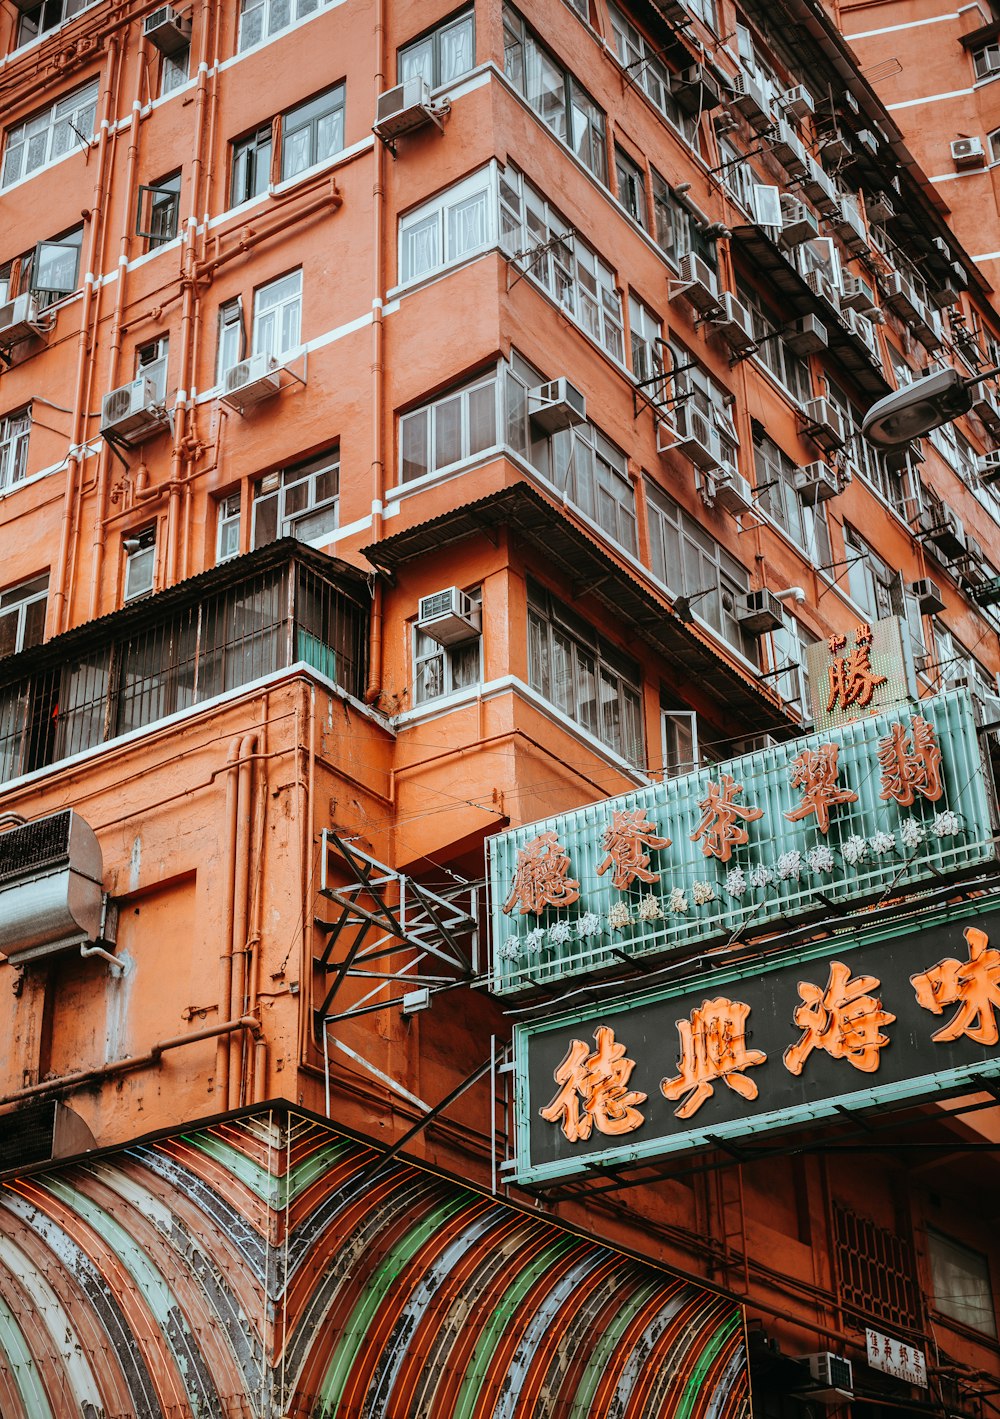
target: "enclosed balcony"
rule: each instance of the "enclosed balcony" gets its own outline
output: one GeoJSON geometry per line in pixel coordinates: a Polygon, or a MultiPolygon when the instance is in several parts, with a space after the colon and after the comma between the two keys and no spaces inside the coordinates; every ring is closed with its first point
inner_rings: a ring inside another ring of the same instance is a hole
{"type": "Polygon", "coordinates": [[[356,569],[286,538],[0,662],[0,782],[58,762],[303,662],[356,698],[364,694],[369,596],[365,579],[356,569]]]}

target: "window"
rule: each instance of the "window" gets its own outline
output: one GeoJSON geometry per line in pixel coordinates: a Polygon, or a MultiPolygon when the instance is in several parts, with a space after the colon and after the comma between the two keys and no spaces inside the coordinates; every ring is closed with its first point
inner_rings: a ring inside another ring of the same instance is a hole
{"type": "Polygon", "coordinates": [[[217,523],[216,562],[221,563],[239,554],[240,546],[241,495],[239,490],[219,498],[217,505],[217,523]]]}
{"type": "Polygon", "coordinates": [[[711,449],[720,466],[736,465],[739,441],[731,410],[731,396],[699,365],[694,363],[689,352],[680,346],[670,345],[670,370],[677,369],[681,372],[672,378],[673,412],[669,421],[677,424],[678,434],[694,437],[711,449]]]}
{"type": "Polygon", "coordinates": [[[754,451],[758,501],[762,511],[781,527],[807,555],[814,566],[831,564],[832,560],[828,523],[824,506],[812,496],[800,494],[795,485],[797,466],[763,431],[759,425],[754,426],[754,451]]]}
{"type": "Polygon", "coordinates": [[[236,206],[266,192],[270,183],[272,152],[272,124],[267,124],[248,136],[232,144],[230,207],[236,206]]]}
{"type": "Polygon", "coordinates": [[[504,22],[505,74],[540,119],[561,141],[567,145],[602,184],[608,185],[607,156],[604,113],[579,84],[538,41],[521,17],[511,6],[505,4],[503,11],[504,22]]]}
{"type": "Polygon", "coordinates": [[[689,252],[693,252],[702,258],[714,272],[717,267],[717,251],[715,242],[702,234],[690,215],[675,196],[667,181],[655,168],[651,167],[654,225],[652,234],[658,245],[675,265],[689,252]]]}
{"type": "Polygon", "coordinates": [[[843,528],[846,558],[848,562],[848,586],[850,596],[865,612],[872,621],[893,615],[893,588],[899,577],[855,529],[845,523],[843,528]]]}
{"type": "Polygon", "coordinates": [[[413,281],[458,262],[484,249],[495,242],[495,198],[491,170],[486,169],[453,186],[399,220],[399,278],[401,283],[413,281]]]}
{"type": "Polygon", "coordinates": [[[36,4],[20,11],[16,45],[20,47],[42,34],[46,33],[72,18],[88,7],[94,0],[43,0],[42,4],[36,4]]]}
{"type": "Polygon", "coordinates": [[[659,319],[631,292],[629,298],[629,317],[632,372],[638,382],[647,385],[650,397],[657,398],[660,393],[660,378],[663,374],[662,345],[662,329],[659,319]]]}
{"type": "Polygon", "coordinates": [[[785,701],[797,708],[806,720],[811,719],[806,649],[820,639],[787,612],[783,612],[783,624],[770,632],[770,670],[782,672],[770,677],[770,682],[785,701]]]}
{"type": "Polygon", "coordinates": [[[1000,129],[991,131],[988,135],[989,156],[990,162],[996,162],[1000,161],[1000,129]]]}
{"type": "Polygon", "coordinates": [[[78,145],[90,143],[94,131],[100,82],[95,80],[84,87],[56,101],[52,106],[7,130],[0,186],[5,187],[71,151],[78,145]]]}
{"type": "Polygon", "coordinates": [[[164,335],[147,342],[136,348],[136,363],[135,368],[136,376],[143,375],[153,382],[158,399],[162,402],[166,395],[169,341],[168,336],[164,335]]]}
{"type": "Polygon", "coordinates": [[[160,94],[164,96],[183,86],[188,81],[190,69],[190,45],[180,50],[177,54],[164,56],[161,69],[160,82],[160,94]]]}
{"type": "Polygon", "coordinates": [[[693,612],[717,632],[725,641],[748,659],[756,661],[756,644],[742,629],[737,619],[740,600],[749,590],[750,578],[745,568],[719,545],[706,531],[655,484],[647,480],[646,489],[649,520],[652,571],[674,596],[683,595],[693,598],[693,612]]]}
{"type": "Polygon", "coordinates": [[[147,240],[148,250],[152,250],[175,239],[178,233],[181,183],[181,173],[178,171],[147,186],[140,186],[137,210],[136,234],[147,240]]]}
{"type": "Polygon", "coordinates": [[[0,657],[7,657],[43,641],[47,604],[48,572],[0,593],[0,657]]]}
{"type": "Polygon", "coordinates": [[[608,644],[582,619],[537,585],[528,583],[528,669],[530,686],[557,708],[623,758],[638,766],[644,763],[640,666],[608,644]]]}
{"type": "Polygon", "coordinates": [[[122,543],[125,554],[125,568],[123,592],[123,600],[130,601],[149,594],[153,591],[156,555],[156,528],[154,524],[124,538],[122,543]]]}
{"type": "Polygon", "coordinates": [[[241,52],[284,30],[297,21],[319,10],[321,0],[241,0],[240,15],[237,49],[241,52]]]}
{"type": "Polygon", "coordinates": [[[266,352],[278,359],[300,343],[301,324],[302,271],[296,270],[256,290],[254,298],[253,353],[266,352]]]}
{"type": "MultiPolygon", "coordinates": [[[[443,646],[415,626],[414,631],[414,703],[421,704],[477,683],[481,680],[481,637],[477,636],[469,641],[448,647],[443,646]]],[[[481,606],[482,597],[481,588],[476,588],[468,592],[469,599],[477,606],[481,606]]]]}
{"type": "Polygon", "coordinates": [[[636,556],[638,548],[634,489],[628,474],[626,456],[589,422],[560,432],[532,445],[531,461],[546,478],[578,508],[601,527],[613,541],[636,556]]]}
{"type": "Polygon", "coordinates": [[[971,51],[976,79],[982,79],[990,77],[1000,72],[1000,44],[994,41],[971,51]]]}
{"type": "Polygon", "coordinates": [[[635,84],[640,87],[652,103],[674,128],[678,130],[689,144],[695,143],[698,128],[696,116],[684,114],[671,94],[671,73],[658,56],[656,46],[648,42],[621,10],[609,3],[608,8],[615,49],[619,60],[635,84]]]}
{"type": "Polygon", "coordinates": [[[759,295],[741,282],[737,282],[737,293],[750,312],[754,337],[759,345],[754,357],[763,364],[796,401],[802,403],[813,396],[808,362],[792,350],[778,333],[783,321],[767,312],[759,295]]]}
{"type": "Polygon", "coordinates": [[[399,431],[401,480],[406,482],[465,460],[497,444],[497,380],[495,370],[488,375],[449,393],[433,403],[401,417],[399,431]]]}
{"type": "Polygon", "coordinates": [[[615,150],[615,169],[618,200],[632,219],[645,230],[649,229],[643,169],[616,145],[615,150]]]}
{"type": "Polygon", "coordinates": [[[31,410],[29,406],[22,410],[0,417],[0,492],[4,492],[25,477],[31,424],[31,410]]]}
{"type": "Polygon", "coordinates": [[[48,307],[78,289],[79,268],[83,237],[82,225],[55,239],[38,243],[32,255],[21,263],[21,288],[34,290],[38,295],[40,308],[48,307]]]}
{"type": "Polygon", "coordinates": [[[940,1313],[995,1339],[997,1335],[996,1319],[987,1258],[928,1228],[927,1236],[932,1286],[931,1302],[940,1313]]]}
{"type": "Polygon", "coordinates": [[[286,180],[327,159],[343,148],[344,124],[345,85],[341,83],[282,115],[281,126],[281,178],[286,180]]]}
{"type": "Polygon", "coordinates": [[[474,13],[470,10],[437,27],[434,31],[400,49],[397,62],[397,78],[400,83],[419,75],[423,77],[431,89],[447,85],[473,68],[475,61],[475,44],[474,13]]]}
{"type": "Polygon", "coordinates": [[[699,766],[699,742],[697,713],[690,710],[674,710],[661,707],[661,724],[664,776],[670,778],[689,773],[699,766]]]}
{"type": "Polygon", "coordinates": [[[335,449],[285,469],[267,475],[255,485],[252,524],[252,544],[254,548],[283,537],[294,537],[304,541],[314,540],[334,530],[337,525],[340,462],[339,451],[335,449]]]}
{"type": "Polygon", "coordinates": [[[219,310],[218,350],[216,375],[218,384],[223,382],[226,372],[244,357],[246,349],[246,339],[241,298],[238,297],[222,304],[219,310]]]}
{"type": "Polygon", "coordinates": [[[560,306],[619,363],[624,363],[621,297],[613,271],[517,170],[510,166],[500,176],[501,244],[509,254],[521,253],[520,268],[555,299],[560,306]]]}

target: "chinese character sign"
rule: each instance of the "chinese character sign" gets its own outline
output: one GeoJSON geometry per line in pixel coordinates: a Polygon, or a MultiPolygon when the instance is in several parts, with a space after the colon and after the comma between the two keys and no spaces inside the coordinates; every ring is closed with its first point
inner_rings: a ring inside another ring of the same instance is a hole
{"type": "Polygon", "coordinates": [[[817,731],[825,731],[888,709],[915,697],[916,691],[912,654],[905,624],[900,617],[892,616],[871,623],[863,622],[806,648],[806,664],[809,680],[810,706],[817,731]]]}
{"type": "Polygon", "coordinates": [[[1000,948],[1000,894],[949,920],[946,908],[937,919],[911,924],[893,940],[870,931],[808,943],[798,961],[757,959],[744,976],[715,977],[714,992],[666,985],[627,1001],[591,1009],[581,1020],[537,1022],[516,1026],[518,1173],[525,1180],[572,1173],[599,1154],[602,1162],[635,1161],[791,1124],[808,1124],[848,1109],[956,1093],[985,1078],[1000,1078],[1000,948]]]}

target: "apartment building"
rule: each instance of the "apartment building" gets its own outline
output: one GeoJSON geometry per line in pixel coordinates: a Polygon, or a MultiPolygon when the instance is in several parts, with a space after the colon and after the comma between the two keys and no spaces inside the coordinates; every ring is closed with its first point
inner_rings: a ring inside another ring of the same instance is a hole
{"type": "Polygon", "coordinates": [[[997,1047],[995,705],[1000,655],[1000,397],[992,377],[1000,337],[987,260],[948,208],[831,17],[807,0],[547,0],[411,6],[341,0],[205,0],[182,6],[5,0],[0,9],[0,771],[0,1325],[0,1411],[17,1419],[213,1416],[670,1416],[887,1419],[893,1410],[987,1419],[1000,1366],[993,1290],[997,1047]],[[970,413],[909,444],[879,450],[859,434],[865,410],[891,390],[947,366],[974,382],[970,413]]]}

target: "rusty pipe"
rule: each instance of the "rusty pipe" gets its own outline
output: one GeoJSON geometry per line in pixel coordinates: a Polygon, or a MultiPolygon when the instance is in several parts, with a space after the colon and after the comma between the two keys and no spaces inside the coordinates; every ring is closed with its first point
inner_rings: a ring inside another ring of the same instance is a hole
{"type": "MultiPolygon", "coordinates": [[[[385,195],[385,147],[376,141],[373,151],[374,172],[372,209],[373,243],[372,355],[371,376],[372,436],[371,488],[372,504],[371,542],[376,543],[382,538],[385,485],[384,409],[384,335],[383,302],[385,279],[385,258],[383,238],[385,195]]],[[[371,615],[369,625],[369,672],[364,697],[366,703],[374,704],[381,696],[383,661],[383,587],[377,578],[373,588],[371,615]]],[[[376,96],[384,89],[386,63],[385,0],[376,0],[374,27],[377,57],[377,71],[374,77],[376,96]]]]}
{"type": "Polygon", "coordinates": [[[263,241],[285,230],[291,222],[303,220],[328,207],[339,208],[344,200],[332,176],[329,180],[329,189],[313,198],[291,217],[286,216],[283,209],[275,213],[275,220],[252,227],[244,226],[237,245],[220,252],[210,259],[197,263],[194,269],[193,278],[196,282],[205,283],[211,281],[219,267],[244,254],[263,241]]]}
{"type": "MultiPolygon", "coordinates": [[[[251,822],[252,806],[252,761],[250,757],[259,748],[259,736],[256,730],[244,735],[239,744],[237,778],[236,837],[234,861],[231,945],[233,972],[230,1010],[243,1012],[248,980],[247,944],[251,822]]],[[[242,1058],[239,1043],[230,1041],[229,1107],[238,1107],[242,1101],[242,1058]]]]}
{"type": "MultiPolygon", "coordinates": [[[[237,804],[237,785],[235,768],[238,761],[239,745],[237,741],[232,741],[227,757],[226,805],[225,814],[226,831],[225,880],[226,899],[223,925],[219,980],[219,1008],[229,1018],[232,1014],[232,944],[235,879],[237,804]]],[[[216,1093],[228,1106],[229,1074],[229,1041],[220,1037],[217,1050],[216,1075],[216,1093]]]]}

